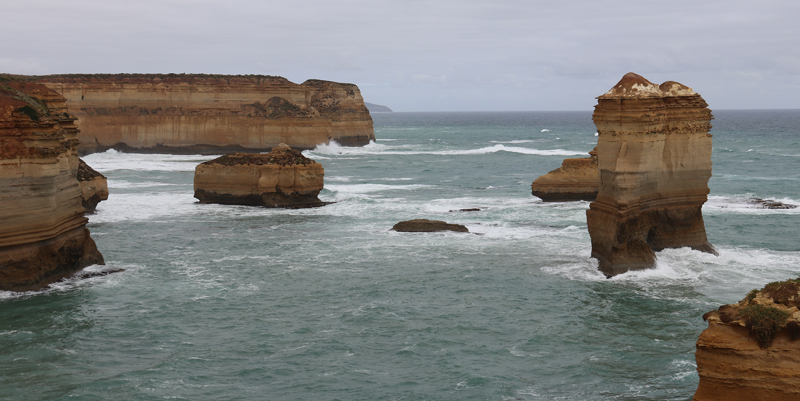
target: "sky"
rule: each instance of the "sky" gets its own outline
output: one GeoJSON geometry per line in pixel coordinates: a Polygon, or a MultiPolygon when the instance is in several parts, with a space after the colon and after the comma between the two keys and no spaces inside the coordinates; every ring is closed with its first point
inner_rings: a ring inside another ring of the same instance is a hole
{"type": "Polygon", "coordinates": [[[711,109],[798,109],[800,100],[800,1],[788,0],[555,1],[521,0],[288,0],[140,0],[78,0],[62,1],[29,0],[4,3],[0,16],[0,72],[30,75],[70,73],[186,73],[279,75],[299,84],[310,78],[358,84],[365,101],[385,105],[396,111],[515,111],[592,110],[598,96],[609,90],[626,72],[635,72],[657,84],[671,79],[691,87],[705,98],[711,109]]]}

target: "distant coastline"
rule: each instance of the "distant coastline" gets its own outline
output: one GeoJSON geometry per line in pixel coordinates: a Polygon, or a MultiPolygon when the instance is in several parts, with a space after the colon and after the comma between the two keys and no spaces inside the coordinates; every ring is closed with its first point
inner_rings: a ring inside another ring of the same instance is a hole
{"type": "Polygon", "coordinates": [[[365,104],[368,109],[371,113],[380,112],[394,112],[389,107],[381,105],[369,103],[370,102],[365,102],[365,104]]]}

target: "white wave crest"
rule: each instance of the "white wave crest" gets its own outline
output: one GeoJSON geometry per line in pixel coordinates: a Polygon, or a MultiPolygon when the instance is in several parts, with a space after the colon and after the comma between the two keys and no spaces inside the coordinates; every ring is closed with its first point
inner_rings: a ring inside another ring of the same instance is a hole
{"type": "Polygon", "coordinates": [[[330,144],[325,144],[319,145],[312,150],[307,152],[307,156],[312,158],[318,155],[343,155],[347,156],[360,155],[439,155],[446,156],[490,154],[500,152],[504,152],[534,155],[557,156],[563,156],[584,155],[586,151],[577,151],[561,149],[540,149],[512,146],[507,146],[499,143],[492,146],[472,149],[430,150],[421,150],[409,149],[406,147],[395,147],[379,144],[372,142],[368,145],[359,148],[351,147],[343,147],[333,142],[330,144]]]}

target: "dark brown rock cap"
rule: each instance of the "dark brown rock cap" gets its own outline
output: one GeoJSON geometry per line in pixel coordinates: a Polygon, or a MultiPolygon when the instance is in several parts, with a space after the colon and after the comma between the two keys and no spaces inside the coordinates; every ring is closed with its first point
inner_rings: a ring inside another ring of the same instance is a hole
{"type": "Polygon", "coordinates": [[[466,232],[470,232],[465,226],[458,224],[451,224],[443,221],[423,219],[412,219],[414,220],[403,221],[398,223],[393,226],[392,230],[400,232],[436,232],[443,231],[466,232]]]}
{"type": "Polygon", "coordinates": [[[292,148],[284,143],[282,143],[272,148],[270,152],[265,154],[251,153],[235,153],[224,155],[218,158],[202,163],[207,165],[216,164],[228,166],[247,165],[264,165],[273,164],[285,166],[296,165],[305,165],[317,163],[312,159],[308,158],[303,155],[301,151],[292,148]]]}

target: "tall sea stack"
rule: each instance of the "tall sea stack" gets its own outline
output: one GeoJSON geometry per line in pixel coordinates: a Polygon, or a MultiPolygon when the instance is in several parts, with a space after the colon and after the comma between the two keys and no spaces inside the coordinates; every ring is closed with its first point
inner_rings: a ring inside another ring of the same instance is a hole
{"type": "Polygon", "coordinates": [[[77,179],[79,161],[76,149],[78,130],[74,122],[75,118],[68,114],[64,98],[44,86],[0,75],[0,206],[0,290],[23,291],[37,289],[92,264],[103,264],[103,258],[85,226],[88,220],[84,215],[81,188],[77,179]]]}
{"type": "Polygon", "coordinates": [[[235,152],[261,152],[283,143],[302,150],[335,141],[344,146],[362,146],[375,139],[372,119],[356,85],[319,80],[308,80],[301,84],[295,84],[282,77],[255,75],[158,74],[73,74],[32,77],[25,78],[49,87],[64,96],[81,129],[79,151],[84,154],[113,148],[129,152],[189,154],[203,153],[212,154],[235,152]]]}
{"type": "Polygon", "coordinates": [[[610,90],[598,98],[593,117],[599,135],[597,147],[600,182],[599,193],[587,212],[587,221],[592,243],[592,257],[599,259],[599,269],[609,277],[632,270],[651,268],[655,263],[655,252],[667,248],[691,247],[696,250],[717,254],[707,239],[701,209],[709,194],[708,181],[711,176],[712,137],[709,133],[712,116],[703,98],[689,87],[670,81],[657,85],[634,73],[628,73],[610,90]]]}

